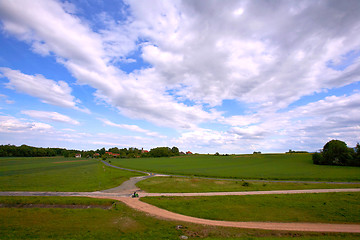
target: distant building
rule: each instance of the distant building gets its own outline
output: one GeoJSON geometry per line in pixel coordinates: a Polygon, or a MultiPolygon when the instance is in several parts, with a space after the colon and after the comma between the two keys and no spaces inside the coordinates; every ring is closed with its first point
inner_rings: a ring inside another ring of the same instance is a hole
{"type": "Polygon", "coordinates": [[[186,154],[189,155],[194,154],[190,151],[187,151],[186,154]]]}
{"type": "Polygon", "coordinates": [[[75,158],[81,158],[81,154],[75,154],[75,158]]]}
{"type": "Polygon", "coordinates": [[[120,154],[110,152],[106,152],[104,153],[110,156],[117,157],[121,156],[120,155],[120,154]]]}
{"type": "Polygon", "coordinates": [[[101,156],[100,155],[99,153],[96,153],[92,156],[97,157],[101,156]]]}
{"type": "Polygon", "coordinates": [[[150,151],[146,150],[143,150],[142,148],[141,153],[148,153],[150,151]]]}

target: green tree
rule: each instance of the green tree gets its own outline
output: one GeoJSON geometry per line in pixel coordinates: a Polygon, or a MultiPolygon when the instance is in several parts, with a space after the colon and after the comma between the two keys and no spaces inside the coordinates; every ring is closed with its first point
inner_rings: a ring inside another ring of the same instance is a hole
{"type": "Polygon", "coordinates": [[[177,156],[179,156],[179,149],[177,147],[173,146],[171,150],[172,154],[172,155],[177,156]]]}
{"type": "Polygon", "coordinates": [[[325,164],[334,165],[347,165],[348,162],[352,157],[347,146],[345,142],[338,140],[331,140],[324,145],[323,150],[323,155],[325,163],[325,164]]]}
{"type": "Polygon", "coordinates": [[[167,147],[159,147],[151,149],[149,153],[150,153],[150,156],[155,157],[167,157],[171,156],[171,149],[167,147]]]}

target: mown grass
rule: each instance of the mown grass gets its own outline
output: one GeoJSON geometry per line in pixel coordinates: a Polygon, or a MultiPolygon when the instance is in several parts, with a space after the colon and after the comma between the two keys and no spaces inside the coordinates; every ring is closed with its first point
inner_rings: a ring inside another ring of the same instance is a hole
{"type": "Polygon", "coordinates": [[[94,191],[106,189],[118,186],[123,182],[134,176],[140,176],[140,174],[107,167],[102,163],[95,159],[86,159],[64,158],[54,157],[56,158],[0,158],[0,191],[94,191]]]}
{"type": "Polygon", "coordinates": [[[136,185],[144,191],[152,193],[171,193],[200,192],[220,192],[243,191],[258,191],[281,190],[316,189],[324,189],[347,188],[360,188],[360,184],[341,184],[319,183],[274,182],[241,181],[225,180],[217,180],[197,178],[171,177],[154,177],[138,182],[136,185]]]}
{"type": "Polygon", "coordinates": [[[258,196],[224,196],[202,197],[151,197],[141,198],[141,200],[164,209],[190,216],[208,219],[236,221],[260,221],[283,222],[312,222],[335,223],[360,223],[360,193],[321,193],[319,194],[264,195],[258,196]]]}
{"type": "MultiPolygon", "coordinates": [[[[244,240],[265,239],[295,239],[308,240],[312,239],[317,240],[330,239],[358,239],[360,234],[324,233],[289,232],[230,228],[207,226],[172,221],[168,221],[156,219],[138,211],[133,210],[121,203],[116,203],[112,209],[65,209],[58,208],[54,209],[42,208],[0,208],[0,239],[87,239],[146,239],[150,240],[155,239],[178,239],[183,235],[187,236],[191,239],[240,239],[244,240]],[[176,230],[177,225],[182,225],[182,229],[176,230]]],[[[85,203],[96,202],[98,199],[81,199],[77,198],[76,203],[85,203]]],[[[60,204],[64,204],[68,201],[63,198],[56,199],[52,197],[51,201],[60,204]]],[[[49,203],[49,198],[42,201],[40,197],[39,203],[49,203]]]]}
{"type": "Polygon", "coordinates": [[[112,164],[123,167],[161,173],[212,177],[227,178],[252,179],[267,179],[290,180],[307,180],[330,181],[360,181],[360,167],[333,166],[313,165],[311,158],[311,154],[249,154],[247,155],[215,156],[211,155],[201,155],[185,156],[170,158],[149,158],[127,159],[116,159],[112,160],[112,164]]]}
{"type": "Polygon", "coordinates": [[[64,197],[42,196],[33,196],[29,197],[17,196],[0,196],[0,203],[5,204],[16,205],[29,204],[33,204],[56,205],[102,205],[111,206],[115,201],[116,200],[107,199],[103,199],[83,197],[64,197]]]}

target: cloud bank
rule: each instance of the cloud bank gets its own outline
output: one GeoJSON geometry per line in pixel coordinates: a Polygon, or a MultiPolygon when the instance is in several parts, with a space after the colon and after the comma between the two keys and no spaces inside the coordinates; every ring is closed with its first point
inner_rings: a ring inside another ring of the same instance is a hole
{"type": "MultiPolygon", "coordinates": [[[[342,94],[329,95],[321,100],[315,99],[300,104],[303,99],[358,83],[360,79],[360,18],[357,11],[360,7],[359,1],[235,1],[147,1],[140,4],[136,1],[125,1],[126,9],[121,20],[101,11],[94,18],[85,19],[77,14],[80,5],[49,0],[30,1],[25,0],[20,4],[5,0],[0,2],[0,13],[3,31],[29,44],[33,52],[43,56],[54,57],[58,63],[65,66],[78,83],[88,85],[95,89],[94,98],[116,109],[120,114],[133,119],[142,119],[158,126],[174,128],[180,134],[169,142],[206,152],[216,148],[226,151],[248,151],[253,150],[280,151],[290,146],[313,150],[328,139],[340,137],[354,144],[359,138],[359,93],[352,91],[342,94]],[[241,104],[241,113],[223,108],[226,101],[241,104]],[[98,28],[90,19],[96,19],[103,24],[98,28]],[[136,68],[129,70],[130,64],[140,64],[136,68]],[[212,124],[217,128],[206,127],[212,124]]],[[[79,108],[68,84],[62,81],[56,82],[41,75],[30,76],[9,68],[2,68],[3,75],[9,79],[8,87],[39,98],[42,102],[68,108],[79,108]],[[50,88],[54,94],[46,94],[50,88]]],[[[137,126],[111,122],[102,118],[104,124],[118,128],[126,129],[150,136],[158,133],[137,126]]],[[[71,119],[44,113],[45,118],[71,123],[71,119]]]]}

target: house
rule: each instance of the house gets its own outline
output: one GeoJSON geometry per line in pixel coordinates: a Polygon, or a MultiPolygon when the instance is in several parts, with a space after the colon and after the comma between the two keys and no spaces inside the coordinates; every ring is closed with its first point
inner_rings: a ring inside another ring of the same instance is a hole
{"type": "Polygon", "coordinates": [[[190,151],[187,151],[186,154],[189,155],[194,154],[190,151]]]}
{"type": "Polygon", "coordinates": [[[121,156],[120,155],[120,154],[110,152],[106,152],[104,153],[110,156],[117,157],[121,156]]]}
{"type": "Polygon", "coordinates": [[[101,155],[98,153],[96,153],[92,156],[95,157],[99,157],[101,155]]]}
{"type": "Polygon", "coordinates": [[[146,150],[143,150],[142,148],[141,153],[148,153],[150,151],[146,150]]]}
{"type": "Polygon", "coordinates": [[[75,154],[75,158],[81,158],[81,154],[75,154]]]}

